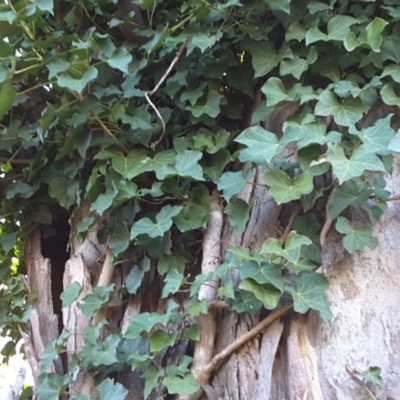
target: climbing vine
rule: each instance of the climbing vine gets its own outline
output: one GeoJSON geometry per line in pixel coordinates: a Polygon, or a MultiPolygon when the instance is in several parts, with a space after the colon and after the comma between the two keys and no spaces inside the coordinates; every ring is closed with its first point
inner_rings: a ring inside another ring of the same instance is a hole
{"type": "MultiPolygon", "coordinates": [[[[241,345],[265,328],[265,323],[222,353],[196,361],[197,350],[170,365],[160,365],[157,358],[181,339],[201,346],[211,309],[220,307],[239,314],[271,310],[269,322],[291,308],[302,314],[315,309],[324,320],[332,318],[326,294],[328,281],[322,272],[331,264],[324,257],[331,231],[339,233],[344,249],[350,253],[379,245],[371,230],[382,214],[391,195],[385,188],[384,174],[392,171],[393,153],[400,151],[399,117],[400,93],[400,7],[395,0],[369,1],[332,0],[326,1],[292,0],[163,1],[145,0],[136,3],[101,0],[40,1],[6,1],[0,8],[0,274],[0,317],[2,333],[11,339],[1,354],[10,355],[31,314],[36,294],[28,289],[24,252],[30,235],[39,227],[43,237],[53,236],[55,223],[66,216],[71,221],[85,201],[91,212],[71,228],[70,237],[82,244],[93,229],[107,250],[98,256],[109,276],[102,274],[94,288],[77,305],[83,314],[97,323],[85,327],[86,342],[80,354],[75,354],[63,376],[48,369],[63,352],[70,333],[66,330],[44,350],[37,390],[40,400],[56,399],[71,388],[79,370],[91,371],[96,378],[96,394],[72,393],[74,399],[125,399],[128,389],[115,377],[127,368],[140,372],[145,399],[161,383],[170,394],[190,395],[207,383],[213,370],[241,345]],[[255,250],[227,244],[225,254],[213,253],[219,247],[224,224],[230,224],[238,235],[245,231],[252,210],[272,200],[287,214],[276,220],[276,233],[255,250]],[[125,331],[115,328],[105,335],[108,311],[136,296],[151,274],[161,277],[163,310],[143,310],[132,318],[125,331]],[[265,185],[271,198],[260,201],[240,197],[250,185],[265,185]],[[129,266],[121,285],[112,282],[113,269],[122,264],[129,266]]],[[[82,293],[82,284],[73,281],[61,294],[63,310],[71,306],[82,293]]]]}

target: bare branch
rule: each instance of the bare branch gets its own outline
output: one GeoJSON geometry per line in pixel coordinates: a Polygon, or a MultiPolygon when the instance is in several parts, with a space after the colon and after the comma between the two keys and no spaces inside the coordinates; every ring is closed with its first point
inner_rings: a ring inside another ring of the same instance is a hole
{"type": "Polygon", "coordinates": [[[294,219],[299,215],[302,209],[302,205],[299,203],[297,203],[291,215],[288,223],[279,239],[279,241],[281,244],[285,243],[286,239],[290,232],[293,224],[294,219]]]}
{"type": "Polygon", "coordinates": [[[187,42],[186,42],[181,45],[175,57],[169,66],[167,70],[163,75],[157,84],[152,90],[145,93],[145,97],[150,106],[151,106],[160,120],[162,125],[162,133],[158,140],[152,143],[151,144],[151,148],[154,150],[164,137],[166,130],[166,126],[165,122],[160,113],[154,104],[150,99],[151,96],[156,93],[159,88],[166,79],[179,59],[183,51],[186,46],[187,42]]]}

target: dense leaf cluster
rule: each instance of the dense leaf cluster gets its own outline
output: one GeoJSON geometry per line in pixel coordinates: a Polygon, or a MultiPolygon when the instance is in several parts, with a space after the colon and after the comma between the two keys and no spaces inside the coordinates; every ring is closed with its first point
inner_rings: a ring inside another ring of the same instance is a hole
{"type": "MultiPolygon", "coordinates": [[[[87,328],[87,345],[66,376],[44,373],[39,390],[41,399],[56,399],[72,378],[78,365],[99,371],[98,398],[125,399],[126,389],[105,377],[127,365],[135,369],[145,368],[145,396],[149,395],[162,376],[169,393],[192,393],[198,387],[188,369],[191,359],[187,356],[177,365],[163,368],[151,362],[159,352],[177,341],[178,333],[170,335],[153,327],[179,324],[182,319],[207,312],[207,304],[196,300],[197,289],[212,276],[188,275],[187,266],[198,264],[200,255],[196,246],[209,219],[211,190],[217,188],[224,197],[225,212],[236,231],[244,232],[252,208],[262,206],[236,198],[258,169],[277,204],[300,203],[304,214],[296,218],[285,243],[269,238],[258,252],[231,246],[217,272],[222,282],[218,293],[235,312],[254,312],[263,308],[274,309],[285,292],[293,298],[295,311],[317,310],[325,318],[331,318],[325,294],[327,279],[313,271],[322,263],[319,237],[323,224],[319,205],[327,201],[327,218],[335,222],[348,252],[378,245],[370,227],[349,219],[343,212],[351,205],[360,207],[374,224],[383,213],[388,195],[382,174],[391,171],[392,154],[400,150],[400,134],[396,132],[396,110],[400,103],[400,8],[397,1],[303,0],[139,1],[143,22],[137,19],[140,9],[121,10],[115,0],[36,1],[9,1],[0,6],[0,232],[1,321],[4,332],[17,337],[16,326],[27,319],[24,286],[16,277],[23,272],[23,262],[14,266],[25,238],[36,226],[49,227],[64,209],[71,213],[86,198],[94,215],[81,222],[73,233],[83,238],[104,212],[109,212],[107,223],[99,234],[107,238],[116,262],[130,249],[133,268],[125,281],[124,292],[135,295],[146,273],[153,269],[165,279],[161,297],[167,299],[167,314],[143,313],[134,318],[125,334],[116,331],[100,343],[98,339],[101,326],[87,328]],[[187,312],[180,312],[172,296],[190,281],[190,304],[187,312]],[[273,130],[264,123],[270,115],[283,125],[273,130]],[[242,282],[235,288],[230,272],[238,269],[242,282]],[[185,46],[176,64],[174,60],[179,47],[185,46]],[[368,118],[377,109],[385,110],[378,117],[368,118]],[[242,163],[251,164],[246,174],[241,171],[242,163]],[[289,283],[285,272],[292,271],[294,277],[289,283]],[[284,152],[291,145],[295,154],[284,152]],[[283,118],[285,108],[293,110],[283,118]]],[[[81,307],[88,317],[109,301],[114,288],[98,286],[81,307]]],[[[43,359],[43,372],[62,349],[66,337],[46,349],[43,359]]],[[[80,293],[79,285],[70,285],[61,296],[65,307],[80,293]]],[[[198,340],[199,328],[195,325],[182,332],[187,339],[198,340]]]]}

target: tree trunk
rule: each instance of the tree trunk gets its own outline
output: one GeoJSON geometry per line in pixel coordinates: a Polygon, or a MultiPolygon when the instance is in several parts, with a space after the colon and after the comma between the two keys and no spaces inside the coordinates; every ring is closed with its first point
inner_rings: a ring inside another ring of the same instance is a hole
{"type": "MultiPolygon", "coordinates": [[[[305,315],[287,314],[269,325],[261,334],[245,343],[212,371],[211,386],[202,397],[235,400],[288,399],[331,400],[369,399],[397,398],[400,391],[400,320],[397,315],[400,294],[397,283],[400,279],[400,270],[397,265],[400,258],[400,205],[392,203],[375,229],[380,245],[376,250],[365,250],[346,257],[326,272],[331,285],[328,295],[332,305],[333,322],[323,321],[314,311],[305,315]],[[381,388],[363,383],[361,373],[374,366],[381,367],[384,384],[381,388]]],[[[136,296],[130,296],[126,304],[116,304],[110,313],[101,310],[95,314],[92,321],[83,315],[77,305],[96,285],[114,283],[117,291],[132,267],[129,262],[112,267],[107,258],[106,245],[98,243],[95,227],[83,243],[72,242],[70,257],[63,272],[52,269],[53,260],[43,258],[39,230],[32,234],[27,255],[29,285],[36,309],[32,312],[28,332],[23,332],[26,353],[36,381],[40,373],[39,362],[46,345],[57,339],[59,332],[59,319],[53,306],[51,282],[62,272],[64,287],[76,281],[83,287],[80,297],[63,311],[63,326],[72,333],[67,343],[68,356],[65,360],[57,359],[49,370],[63,375],[73,353],[80,353],[85,341],[82,331],[91,324],[107,317],[111,328],[120,327],[125,332],[131,319],[140,312],[164,310],[166,302],[160,298],[163,283],[157,274],[148,274],[136,296]]],[[[278,220],[288,222],[293,210],[280,208],[268,194],[266,187],[261,185],[261,174],[257,171],[253,184],[249,183],[240,196],[247,201],[253,197],[254,206],[246,229],[242,235],[234,231],[226,217],[221,238],[222,256],[229,245],[239,245],[252,250],[259,249],[266,238],[278,236],[278,220]]],[[[267,313],[253,315],[236,313],[221,309],[215,313],[217,331],[215,338],[214,354],[218,353],[253,328],[267,313]]],[[[95,394],[95,376],[80,370],[78,379],[70,389],[71,393],[95,394]]],[[[126,371],[123,383],[129,390],[131,399],[142,399],[143,385],[138,372],[126,371]]],[[[174,349],[168,349],[161,357],[160,363],[176,363],[183,354],[194,354],[187,342],[178,341],[174,349]]],[[[395,193],[400,193],[400,163],[396,161],[395,170],[388,180],[388,189],[395,193]]],[[[72,222],[73,227],[89,215],[89,206],[84,203],[72,222]]],[[[164,387],[160,385],[148,398],[168,398],[164,387]]],[[[105,329],[103,337],[110,333],[105,329]]]]}

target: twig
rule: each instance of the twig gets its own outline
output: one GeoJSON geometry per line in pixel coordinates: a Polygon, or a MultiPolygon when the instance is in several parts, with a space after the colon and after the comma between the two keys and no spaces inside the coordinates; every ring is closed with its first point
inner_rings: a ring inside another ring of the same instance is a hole
{"type": "Polygon", "coordinates": [[[229,304],[226,301],[222,300],[215,300],[208,303],[208,308],[209,310],[215,308],[229,308],[229,304]]]}
{"type": "Polygon", "coordinates": [[[272,323],[281,316],[293,308],[292,302],[272,312],[268,317],[267,317],[261,321],[253,328],[245,334],[237,339],[218,354],[214,356],[210,363],[206,366],[205,370],[209,376],[213,370],[222,362],[228,358],[233,352],[237,350],[241,347],[247,342],[254,338],[264,330],[272,323]]]}
{"type": "Polygon", "coordinates": [[[370,397],[371,399],[376,400],[378,399],[375,396],[364,383],[351,368],[347,365],[346,364],[346,369],[347,371],[351,376],[362,388],[370,397]]]}
{"type": "Polygon", "coordinates": [[[151,148],[154,150],[161,141],[165,135],[166,129],[166,125],[164,120],[154,104],[150,99],[151,96],[156,93],[159,88],[166,79],[175,65],[178,61],[183,51],[186,46],[187,42],[184,42],[179,49],[175,57],[166,71],[157,84],[152,90],[145,93],[145,97],[150,106],[151,106],[160,120],[162,125],[162,133],[159,139],[151,144],[151,148]]]}
{"type": "Polygon", "coordinates": [[[0,162],[2,162],[19,165],[27,165],[31,164],[34,160],[35,159],[17,159],[4,157],[0,157],[0,162]]]}
{"type": "MultiPolygon", "coordinates": [[[[325,207],[326,211],[326,219],[323,227],[320,234],[320,241],[321,245],[324,245],[328,233],[331,227],[332,223],[332,221],[329,215],[329,206],[333,197],[334,193],[334,187],[333,187],[329,195],[328,200],[325,207]]],[[[337,180],[335,180],[331,186],[336,186],[337,182],[337,180]]]]}
{"type": "Polygon", "coordinates": [[[299,215],[302,209],[302,205],[299,203],[297,203],[294,209],[286,226],[284,230],[279,239],[279,241],[281,244],[285,243],[286,239],[290,232],[293,224],[294,219],[299,215]]]}

